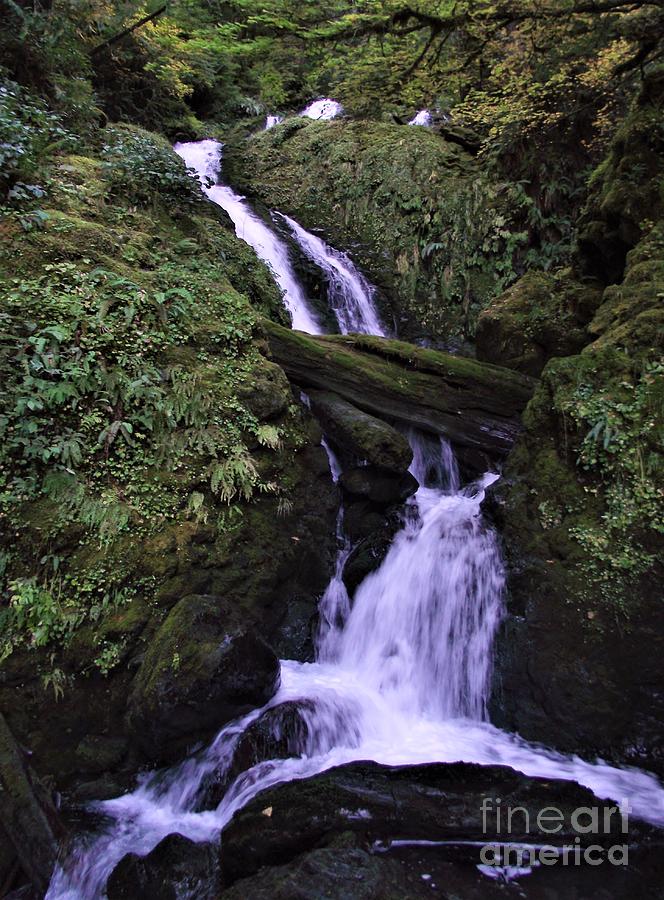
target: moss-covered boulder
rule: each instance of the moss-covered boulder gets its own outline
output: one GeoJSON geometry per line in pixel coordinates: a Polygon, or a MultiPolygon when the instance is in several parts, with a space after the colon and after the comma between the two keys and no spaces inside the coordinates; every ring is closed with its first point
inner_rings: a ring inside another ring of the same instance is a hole
{"type": "Polygon", "coordinates": [[[308,395],[310,399],[312,409],[326,434],[348,454],[388,472],[402,474],[407,470],[412,460],[412,451],[406,437],[382,420],[363,412],[352,404],[331,392],[319,391],[310,391],[308,395]]]}
{"type": "Polygon", "coordinates": [[[581,284],[568,275],[555,276],[549,273],[529,272],[486,308],[479,316],[476,335],[477,356],[480,360],[508,367],[538,377],[549,358],[577,354],[590,340],[585,327],[601,300],[601,288],[581,284]]]}
{"type": "Polygon", "coordinates": [[[130,736],[150,760],[171,760],[183,755],[186,748],[211,737],[227,722],[265,704],[276,693],[280,678],[280,664],[274,653],[242,619],[230,604],[217,597],[192,595],[179,600],[153,638],[134,681],[128,704],[128,723],[130,736]]]}

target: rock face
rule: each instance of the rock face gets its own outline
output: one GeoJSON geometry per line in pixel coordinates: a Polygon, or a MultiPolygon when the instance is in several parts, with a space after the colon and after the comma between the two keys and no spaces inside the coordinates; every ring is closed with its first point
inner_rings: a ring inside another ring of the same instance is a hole
{"type": "Polygon", "coordinates": [[[578,265],[581,271],[597,278],[606,285],[622,280],[627,254],[647,232],[649,224],[661,219],[664,212],[664,200],[661,189],[662,161],[664,154],[664,140],[661,129],[662,110],[664,103],[664,76],[661,71],[651,71],[643,83],[641,91],[631,112],[620,125],[599,175],[592,180],[590,201],[579,223],[578,252],[578,265]]]}
{"type": "Polygon", "coordinates": [[[585,328],[601,299],[601,290],[591,285],[582,285],[568,277],[555,277],[547,273],[529,272],[479,315],[476,336],[478,360],[508,367],[532,376],[539,376],[546,362],[552,357],[572,355],[580,351],[590,340],[585,328]]]}
{"type": "Polygon", "coordinates": [[[520,414],[531,395],[534,385],[532,379],[509,370],[436,351],[423,349],[402,342],[367,336],[335,336],[315,337],[292,331],[265,320],[272,354],[293,381],[301,386],[328,389],[364,411],[445,436],[457,447],[468,464],[482,471],[487,459],[500,458],[509,450],[520,427],[520,414]]]}
{"type": "Polygon", "coordinates": [[[108,900],[135,900],[140,897],[150,900],[177,900],[183,896],[194,897],[198,900],[213,900],[219,895],[216,882],[217,862],[217,848],[209,844],[197,844],[178,834],[172,834],[164,838],[145,858],[130,853],[122,859],[110,876],[107,887],[108,900]]]}
{"type": "MultiPolygon", "coordinates": [[[[304,780],[283,784],[263,792],[234,816],[224,833],[221,859],[223,884],[235,886],[221,896],[265,896],[269,886],[277,890],[276,897],[308,897],[305,874],[338,870],[345,889],[329,894],[334,898],[366,896],[353,890],[353,878],[382,888],[376,896],[395,896],[398,889],[405,896],[421,896],[416,885],[422,873],[432,871],[423,865],[423,842],[450,842],[456,849],[439,845],[426,861],[444,871],[463,897],[494,896],[478,876],[479,848],[463,842],[511,841],[532,844],[573,845],[577,837],[581,845],[596,844],[607,847],[637,840],[647,848],[652,880],[642,879],[643,890],[656,890],[657,861],[663,837],[657,830],[631,823],[629,839],[622,832],[619,816],[612,814],[606,834],[584,834],[574,827],[573,812],[581,807],[597,808],[603,823],[603,808],[612,806],[574,783],[529,778],[507,768],[464,764],[388,767],[370,763],[352,763],[304,780]],[[562,813],[561,827],[555,835],[540,829],[537,816],[544,807],[554,807],[562,813]],[[504,814],[507,809],[515,810],[508,832],[504,814]],[[395,841],[404,842],[405,855],[391,844],[395,841]],[[499,823],[495,812],[500,804],[504,815],[499,823]],[[396,859],[402,861],[400,872],[392,867],[396,859]],[[285,894],[290,883],[292,894],[285,894]]],[[[606,871],[591,879],[590,891],[599,889],[614,876],[606,871]]],[[[550,880],[562,866],[546,872],[550,880]]]]}
{"type": "Polygon", "coordinates": [[[128,706],[129,731],[135,742],[149,759],[163,761],[180,757],[186,747],[209,738],[227,722],[267,702],[278,689],[280,667],[276,655],[253,630],[241,622],[229,603],[215,597],[190,595],[176,604],[152,640],[135,680],[128,706]]]}
{"type": "Polygon", "coordinates": [[[351,252],[354,260],[387,298],[392,315],[384,317],[396,322],[400,334],[417,335],[434,332],[446,336],[460,331],[464,318],[464,295],[470,303],[481,302],[491,289],[490,262],[483,253],[481,236],[484,223],[491,215],[464,213],[473,203],[473,189],[481,175],[471,155],[456,142],[449,142],[429,129],[403,127],[382,122],[356,121],[310,122],[296,117],[235,147],[231,140],[225,147],[225,176],[240,190],[294,217],[303,226],[314,230],[325,224],[326,238],[334,246],[351,252]],[[463,250],[448,237],[456,227],[463,230],[463,250]],[[468,264],[463,252],[475,253],[473,264],[468,264]],[[477,230],[468,228],[468,221],[479,224],[477,230]]]}
{"type": "Polygon", "coordinates": [[[308,395],[310,399],[312,409],[324,431],[334,442],[359,460],[363,460],[380,469],[400,474],[406,471],[412,460],[412,451],[405,437],[385,422],[360,410],[344,399],[330,392],[320,391],[310,391],[308,395]]]}
{"type": "Polygon", "coordinates": [[[0,884],[10,884],[14,879],[11,875],[15,858],[27,879],[37,894],[42,896],[47,888],[57,859],[59,843],[65,836],[66,832],[49,795],[38,781],[26,762],[24,753],[17,744],[7,725],[5,718],[0,713],[0,835],[7,843],[0,855],[0,884]],[[10,846],[14,852],[7,853],[10,846]]]}
{"type": "MultiPolygon", "coordinates": [[[[664,154],[660,125],[664,94],[664,80],[657,74],[644,82],[643,92],[591,184],[591,197],[583,219],[577,267],[609,282],[597,306],[595,288],[590,287],[588,307],[596,309],[587,326],[588,344],[580,354],[549,360],[524,417],[524,429],[508,459],[497,489],[495,510],[508,558],[510,612],[497,641],[493,721],[530,739],[569,750],[664,771],[664,609],[661,602],[664,550],[659,510],[664,482],[664,462],[660,439],[662,415],[660,349],[664,315],[661,299],[664,288],[664,222],[651,222],[661,212],[664,154]]],[[[582,297],[586,284],[577,280],[576,296],[582,297]]],[[[566,301],[564,297],[551,301],[552,309],[566,301]]]]}

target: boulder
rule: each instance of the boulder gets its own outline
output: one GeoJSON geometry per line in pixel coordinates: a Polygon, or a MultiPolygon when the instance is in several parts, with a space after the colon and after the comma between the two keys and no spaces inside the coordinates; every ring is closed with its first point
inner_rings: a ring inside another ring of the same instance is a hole
{"type": "Polygon", "coordinates": [[[553,356],[567,356],[579,352],[590,339],[584,327],[601,301],[601,290],[592,284],[582,285],[568,277],[530,271],[489,305],[479,316],[476,335],[478,360],[508,367],[532,376],[539,376],[546,362],[553,356]]]}
{"type": "Polygon", "coordinates": [[[279,662],[275,654],[253,629],[245,625],[230,604],[212,596],[192,595],[183,598],[175,605],[152,640],[135,680],[128,704],[128,729],[133,740],[147,758],[157,761],[174,760],[196,742],[209,739],[227,722],[268,701],[278,689],[280,674],[279,662]]]}
{"type": "Polygon", "coordinates": [[[217,848],[209,843],[196,843],[174,832],[166,837],[145,858],[134,854],[127,854],[118,864],[110,876],[106,891],[108,900],[134,900],[140,896],[144,900],[177,900],[182,897],[194,897],[198,900],[212,900],[218,896],[216,881],[217,861],[217,848]]]}
{"type": "MultiPolygon", "coordinates": [[[[604,811],[615,806],[574,783],[549,779],[530,778],[507,767],[462,763],[391,767],[365,762],[342,765],[311,778],[285,783],[263,791],[233,817],[224,833],[221,860],[223,885],[228,887],[240,879],[254,876],[265,866],[283,866],[302,858],[302,854],[328,847],[353,846],[388,851],[394,842],[441,842],[454,845],[466,864],[478,864],[480,844],[506,841],[536,845],[573,846],[578,838],[580,846],[597,845],[604,847],[635,842],[660,854],[664,836],[661,831],[630,819],[628,836],[623,833],[621,818],[614,812],[605,820],[604,811]],[[574,825],[573,813],[581,807],[597,809],[602,833],[585,833],[574,825]],[[561,812],[560,829],[556,832],[538,826],[538,813],[548,806],[561,812]],[[515,810],[508,827],[505,810],[515,810]],[[500,820],[495,812],[499,806],[503,814],[500,820]]],[[[445,853],[445,847],[438,845],[436,857],[445,853]]]]}
{"type": "Polygon", "coordinates": [[[362,411],[352,404],[335,394],[325,391],[310,391],[308,395],[310,400],[312,410],[319,421],[325,433],[343,450],[357,459],[392,473],[402,474],[407,470],[412,460],[412,451],[406,437],[384,421],[362,411]]]}
{"type": "Polygon", "coordinates": [[[242,734],[234,750],[230,766],[207,777],[198,808],[203,810],[216,808],[223,798],[228,787],[237,776],[261,762],[273,759],[283,759],[301,755],[307,748],[307,742],[310,735],[308,720],[315,708],[313,701],[307,700],[298,700],[285,702],[267,710],[251,723],[242,734]]]}
{"type": "Polygon", "coordinates": [[[384,518],[380,528],[376,529],[360,539],[355,545],[345,564],[342,577],[349,595],[352,599],[357,588],[368,575],[379,567],[386,555],[398,530],[402,527],[402,516],[394,509],[384,518]]]}
{"type": "Polygon", "coordinates": [[[520,416],[534,389],[535,381],[517,372],[439,351],[421,348],[404,342],[363,335],[337,335],[313,336],[290,330],[263,320],[273,357],[284,369],[291,380],[305,389],[318,388],[332,391],[364,412],[447,437],[462,455],[467,465],[478,471],[485,470],[487,461],[504,457],[520,429],[520,416]]]}
{"type": "Polygon", "coordinates": [[[400,477],[395,477],[372,466],[360,466],[345,471],[341,474],[339,482],[343,490],[354,497],[364,497],[379,505],[387,506],[393,504],[402,503],[418,490],[418,481],[408,472],[402,473],[400,477]]]}

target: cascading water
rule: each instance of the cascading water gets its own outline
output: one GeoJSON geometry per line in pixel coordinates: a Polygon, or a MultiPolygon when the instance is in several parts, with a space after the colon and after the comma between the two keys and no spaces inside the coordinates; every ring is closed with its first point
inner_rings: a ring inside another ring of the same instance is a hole
{"type": "Polygon", "coordinates": [[[324,98],[312,102],[301,111],[299,115],[317,120],[329,120],[335,118],[343,113],[343,108],[341,104],[329,98],[324,98]]]}
{"type": "Polygon", "coordinates": [[[330,247],[323,240],[307,231],[293,219],[281,213],[276,213],[288,226],[301,249],[324,273],[328,287],[328,303],[342,334],[353,332],[386,336],[375,306],[375,290],[365,277],[360,273],[347,255],[330,247]]]}
{"type": "Polygon", "coordinates": [[[280,115],[269,115],[266,117],[265,130],[268,130],[275,126],[279,124],[283,121],[284,117],[280,115]]]}
{"type": "Polygon", "coordinates": [[[214,140],[175,144],[174,148],[188,166],[196,171],[207,196],[228,213],[234,223],[237,236],[252,246],[259,257],[267,263],[284,294],[284,302],[291,315],[293,328],[315,334],[322,333],[321,325],[311,308],[293,269],[286,244],[251,210],[243,198],[227,186],[216,183],[220,170],[222,145],[214,140]],[[213,182],[212,186],[208,186],[209,181],[213,182]]]}
{"type": "MultiPolygon", "coordinates": [[[[222,144],[210,139],[202,141],[176,144],[174,148],[189,167],[195,170],[207,196],[229,214],[235,226],[237,236],[252,246],[259,257],[267,263],[284,294],[284,302],[291,315],[293,328],[314,334],[324,333],[322,325],[310,304],[292,266],[288,247],[268,225],[254,213],[244,199],[227,186],[217,183],[221,164],[222,144]]],[[[274,213],[285,221],[301,249],[320,269],[326,281],[328,305],[336,320],[341,333],[355,332],[382,335],[386,335],[375,307],[375,289],[357,269],[347,255],[333,248],[303,228],[295,220],[280,213],[274,213]]],[[[277,123],[278,117],[268,117],[267,128],[277,123]]]]}
{"type": "Polygon", "coordinates": [[[430,127],[432,124],[432,116],[428,109],[421,109],[408,123],[408,125],[415,126],[430,127]]]}
{"type": "MultiPolygon", "coordinates": [[[[260,791],[279,782],[306,777],[343,762],[371,759],[388,765],[462,761],[510,766],[528,775],[578,781],[602,797],[629,801],[633,814],[664,825],[664,791],[649,773],[586,762],[532,745],[491,725],[485,718],[492,641],[501,610],[504,573],[496,536],[482,519],[481,506],[485,489],[496,476],[488,475],[473,484],[461,488],[453,454],[444,442],[434,449],[431,439],[411,434],[414,457],[411,469],[421,486],[409,503],[405,520],[381,566],[360,585],[352,608],[339,617],[339,603],[328,593],[322,602],[324,614],[335,620],[319,634],[318,659],[315,663],[282,662],[282,685],[269,705],[224,728],[207,751],[168,771],[149,776],[134,793],[96,805],[113,823],[87,847],[80,845],[56,873],[48,893],[49,900],[88,900],[102,896],[104,882],[126,852],[146,853],[174,830],[196,841],[215,840],[234,814],[260,791]],[[217,809],[199,813],[201,795],[210,773],[228,771],[239,734],[264,711],[291,700],[299,701],[307,726],[307,735],[291,759],[263,761],[234,779],[217,809]]],[[[332,582],[342,580],[339,562],[332,582]]],[[[330,456],[333,474],[338,475],[334,455],[330,456]]],[[[343,545],[338,556],[343,568],[343,545]]]]}

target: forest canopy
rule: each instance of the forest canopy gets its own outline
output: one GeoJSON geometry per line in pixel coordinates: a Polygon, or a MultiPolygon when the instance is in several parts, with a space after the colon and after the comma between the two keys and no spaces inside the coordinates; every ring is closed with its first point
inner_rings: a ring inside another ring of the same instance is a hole
{"type": "Polygon", "coordinates": [[[516,130],[535,131],[559,126],[562,120],[590,116],[592,136],[602,133],[633,81],[661,56],[664,33],[663,0],[560,0],[487,2],[480,0],[426,0],[410,5],[398,0],[363,0],[352,4],[342,0],[171,0],[142,3],[130,0],[0,0],[12,27],[3,30],[0,49],[10,76],[50,93],[74,117],[84,110],[89,81],[101,108],[113,119],[131,119],[166,131],[195,125],[195,118],[226,120],[292,109],[316,96],[331,94],[353,114],[370,117],[401,116],[426,105],[479,130],[483,136],[497,141],[516,130]]]}

